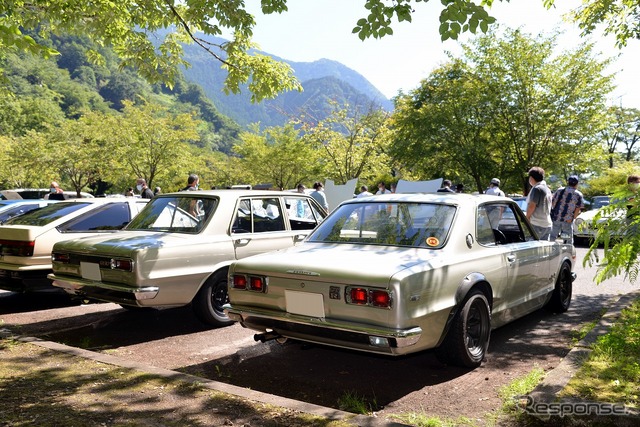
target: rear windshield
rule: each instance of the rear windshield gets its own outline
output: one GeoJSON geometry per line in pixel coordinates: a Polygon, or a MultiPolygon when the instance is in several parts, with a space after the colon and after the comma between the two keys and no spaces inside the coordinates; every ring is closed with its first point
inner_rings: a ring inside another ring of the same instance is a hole
{"type": "Polygon", "coordinates": [[[3,225],[21,225],[42,226],[46,225],[74,212],[84,208],[89,205],[88,203],[74,202],[59,202],[20,215],[7,220],[3,225]]]}
{"type": "MultiPolygon", "coordinates": [[[[198,197],[166,196],[168,197],[157,197],[151,200],[139,214],[135,216],[126,228],[128,230],[154,231],[175,232],[196,233],[202,230],[209,219],[213,214],[217,205],[217,199],[212,198],[198,197]]],[[[192,194],[195,192],[183,192],[186,194],[192,194]]]]}
{"type": "Polygon", "coordinates": [[[331,243],[349,243],[420,247],[438,249],[444,245],[456,211],[455,206],[431,203],[402,203],[398,202],[386,203],[375,202],[368,203],[343,204],[330,214],[309,237],[308,241],[331,243]]]}

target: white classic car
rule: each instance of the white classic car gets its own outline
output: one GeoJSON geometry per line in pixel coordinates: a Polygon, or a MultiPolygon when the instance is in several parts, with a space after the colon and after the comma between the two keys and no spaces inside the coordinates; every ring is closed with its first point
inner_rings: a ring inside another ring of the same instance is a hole
{"type": "Polygon", "coordinates": [[[376,196],[342,202],[302,244],[290,249],[259,255],[234,262],[229,269],[229,303],[225,307],[230,318],[261,333],[254,338],[261,341],[290,338],[345,348],[390,355],[399,355],[436,348],[438,357],[445,362],[470,367],[479,366],[487,352],[491,330],[545,306],[557,312],[566,312],[571,302],[575,250],[572,245],[538,240],[521,210],[513,200],[496,196],[440,193],[418,195],[398,194],[376,196]]]}
{"type": "Polygon", "coordinates": [[[57,286],[76,296],[121,304],[124,308],[139,307],[174,307],[192,304],[195,313],[203,322],[218,326],[231,324],[221,306],[227,302],[227,268],[231,261],[267,251],[290,247],[303,240],[325,217],[320,206],[308,195],[286,192],[247,190],[210,190],[206,191],[187,191],[157,195],[132,222],[116,236],[82,239],[56,244],[52,251],[53,273],[49,276],[57,286]]]}
{"type": "Polygon", "coordinates": [[[47,289],[53,289],[47,275],[52,271],[51,262],[51,250],[55,242],[98,234],[111,233],[122,228],[140,211],[147,201],[138,199],[126,199],[86,198],[53,203],[44,201],[48,205],[6,220],[0,228],[0,289],[19,292],[47,289]]]}
{"type": "Polygon", "coordinates": [[[593,198],[592,209],[580,213],[575,219],[572,224],[574,237],[574,244],[579,245],[589,245],[593,242],[602,226],[608,223],[614,222],[608,226],[606,231],[616,233],[610,237],[615,237],[624,233],[624,219],[626,215],[626,211],[615,206],[615,201],[611,204],[611,200],[609,196],[597,196],[593,198]],[[614,224],[619,224],[618,228],[614,224]]]}

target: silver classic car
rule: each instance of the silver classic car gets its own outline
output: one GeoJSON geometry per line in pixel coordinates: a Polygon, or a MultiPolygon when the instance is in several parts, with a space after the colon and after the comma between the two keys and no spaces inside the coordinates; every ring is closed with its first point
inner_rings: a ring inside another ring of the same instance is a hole
{"type": "Polygon", "coordinates": [[[206,323],[214,325],[227,325],[231,323],[221,307],[227,300],[227,267],[234,260],[268,251],[290,247],[303,240],[325,216],[321,208],[309,195],[286,192],[248,190],[213,190],[209,191],[186,191],[156,196],[124,230],[112,237],[80,239],[55,245],[52,252],[53,274],[49,275],[55,285],[78,297],[118,303],[125,307],[173,307],[191,304],[197,316],[206,323]]]}
{"type": "Polygon", "coordinates": [[[479,367],[487,351],[491,330],[545,306],[556,312],[566,312],[571,302],[575,250],[573,246],[538,239],[518,205],[512,199],[483,195],[436,193],[430,194],[392,194],[349,200],[337,207],[302,244],[289,249],[260,255],[234,262],[229,269],[229,303],[225,307],[230,318],[258,332],[255,340],[284,339],[288,338],[388,355],[401,355],[433,348],[443,362],[469,367],[479,367]]]}

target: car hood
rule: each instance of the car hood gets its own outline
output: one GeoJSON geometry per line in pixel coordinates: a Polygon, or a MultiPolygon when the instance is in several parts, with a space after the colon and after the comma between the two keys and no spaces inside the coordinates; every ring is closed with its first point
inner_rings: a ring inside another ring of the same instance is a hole
{"type": "Polygon", "coordinates": [[[436,263],[441,264],[440,251],[421,248],[405,248],[378,246],[370,246],[343,244],[329,244],[307,243],[301,245],[278,251],[253,256],[235,262],[233,272],[262,274],[270,276],[297,277],[307,280],[329,281],[336,283],[373,282],[386,285],[390,278],[400,272],[424,263],[427,268],[429,264],[436,263]]]}

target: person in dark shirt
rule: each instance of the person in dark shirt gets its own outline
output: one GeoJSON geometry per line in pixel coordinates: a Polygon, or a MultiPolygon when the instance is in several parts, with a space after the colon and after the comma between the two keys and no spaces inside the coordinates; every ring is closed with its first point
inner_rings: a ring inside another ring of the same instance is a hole
{"type": "Polygon", "coordinates": [[[456,192],[452,189],[451,188],[452,182],[449,180],[445,179],[443,182],[443,184],[442,188],[438,189],[437,192],[446,192],[452,193],[456,192]]]}
{"type": "Polygon", "coordinates": [[[52,180],[50,188],[49,200],[65,200],[64,196],[63,189],[60,188],[58,183],[52,180]]]}
{"type": "Polygon", "coordinates": [[[153,192],[148,188],[146,181],[144,178],[138,178],[136,185],[136,189],[140,192],[140,197],[143,198],[148,199],[152,199],[154,196],[153,192]]]}

